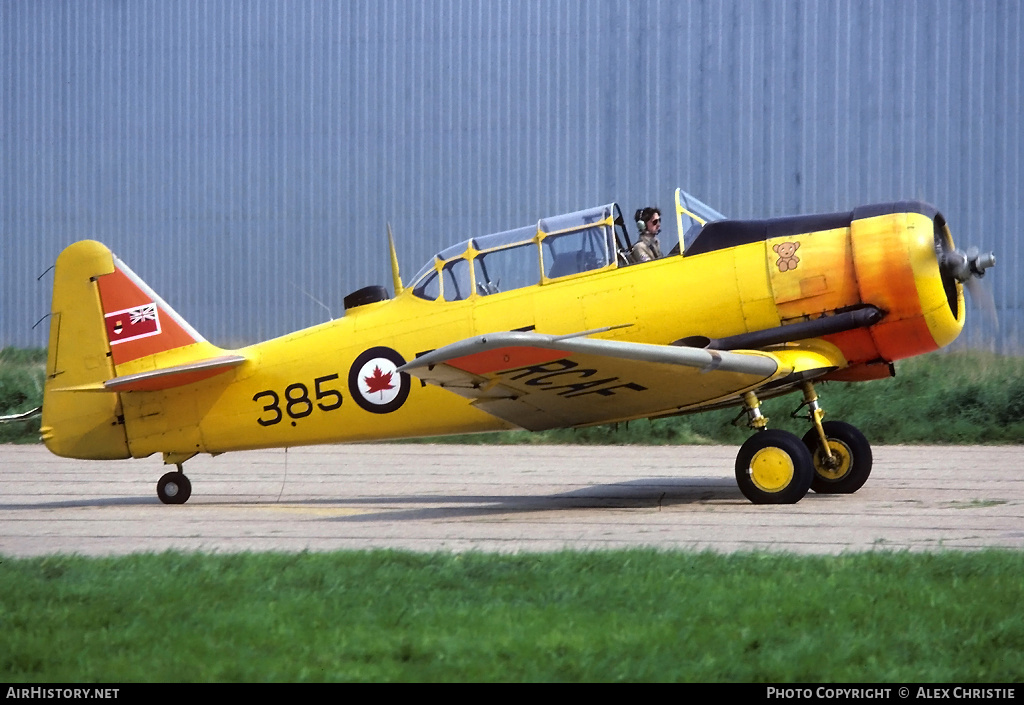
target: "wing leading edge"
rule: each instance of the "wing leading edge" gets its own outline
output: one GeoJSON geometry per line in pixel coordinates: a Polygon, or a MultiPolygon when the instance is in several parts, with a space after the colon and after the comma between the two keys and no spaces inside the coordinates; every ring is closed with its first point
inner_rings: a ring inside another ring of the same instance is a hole
{"type": "Polygon", "coordinates": [[[565,337],[523,332],[500,332],[463,340],[418,357],[399,369],[420,379],[466,397],[479,409],[529,430],[591,425],[695,410],[721,402],[772,383],[779,383],[797,372],[813,369],[831,370],[842,363],[832,355],[801,349],[797,357],[790,352],[722,351],[585,338],[586,332],[565,337]]]}

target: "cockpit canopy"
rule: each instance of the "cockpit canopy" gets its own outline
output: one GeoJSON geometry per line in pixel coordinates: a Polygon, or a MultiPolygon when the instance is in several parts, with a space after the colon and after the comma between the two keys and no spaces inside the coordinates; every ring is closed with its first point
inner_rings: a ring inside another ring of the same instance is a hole
{"type": "MultiPolygon", "coordinates": [[[[618,204],[613,203],[567,214],[541,219],[538,224],[473,238],[441,251],[413,276],[411,288],[414,295],[427,300],[460,301],[473,295],[486,296],[627,264],[630,241],[618,204]]],[[[662,231],[661,244],[663,250],[675,254],[689,245],[705,224],[725,219],[722,214],[678,188],[675,195],[677,230],[676,239],[662,231]]]]}
{"type": "Polygon", "coordinates": [[[453,301],[464,300],[474,293],[484,296],[529,286],[579,274],[614,267],[627,242],[619,207],[613,203],[568,214],[542,219],[534,226],[528,226],[471,239],[441,251],[415,275],[412,281],[413,294],[423,299],[453,301]]]}

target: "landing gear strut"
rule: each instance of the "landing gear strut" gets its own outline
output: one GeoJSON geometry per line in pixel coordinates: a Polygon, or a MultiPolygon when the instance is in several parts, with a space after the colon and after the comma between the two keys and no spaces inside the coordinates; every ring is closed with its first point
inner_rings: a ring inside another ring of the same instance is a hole
{"type": "Polygon", "coordinates": [[[177,471],[169,472],[163,475],[157,483],[157,494],[161,502],[165,504],[184,504],[190,497],[192,488],[189,479],[184,475],[181,463],[176,463],[177,471]]]}
{"type": "Polygon", "coordinates": [[[817,494],[838,494],[853,493],[862,487],[869,477],[873,462],[871,447],[864,435],[855,427],[842,421],[822,421],[825,412],[820,408],[812,383],[803,384],[804,401],[793,414],[794,418],[805,405],[808,409],[808,418],[814,427],[804,435],[803,442],[811,453],[814,471],[811,487],[817,494]]]}
{"type": "Polygon", "coordinates": [[[768,420],[759,410],[760,402],[752,391],[743,396],[749,426],[759,430],[742,445],[737,456],[735,471],[737,483],[741,491],[753,504],[785,504],[797,502],[806,494],[811,485],[815,473],[810,452],[802,441],[793,434],[782,430],[766,430],[768,420]]]}

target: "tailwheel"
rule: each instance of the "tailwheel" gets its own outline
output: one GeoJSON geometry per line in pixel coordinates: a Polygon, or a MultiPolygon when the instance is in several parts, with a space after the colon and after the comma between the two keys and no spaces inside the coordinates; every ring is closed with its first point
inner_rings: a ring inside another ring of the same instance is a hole
{"type": "Polygon", "coordinates": [[[772,429],[760,431],[749,438],[741,447],[736,460],[736,480],[741,491],[753,504],[788,504],[797,502],[808,492],[815,474],[812,458],[805,444],[795,435],[785,431],[772,429]]]}
{"type": "Polygon", "coordinates": [[[803,442],[811,452],[814,472],[811,488],[817,493],[826,494],[830,493],[839,494],[853,493],[862,487],[869,477],[873,462],[871,447],[864,435],[853,425],[840,421],[824,421],[821,425],[828,444],[829,454],[824,453],[818,429],[812,428],[803,438],[803,442]]]}
{"type": "Polygon", "coordinates": [[[157,484],[157,494],[161,502],[165,504],[184,504],[189,498],[191,494],[191,484],[188,478],[179,469],[178,471],[168,472],[161,477],[157,484]]]}

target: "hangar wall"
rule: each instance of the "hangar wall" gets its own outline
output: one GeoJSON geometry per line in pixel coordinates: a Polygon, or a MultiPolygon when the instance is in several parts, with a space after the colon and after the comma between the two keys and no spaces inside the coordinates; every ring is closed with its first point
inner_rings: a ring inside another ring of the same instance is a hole
{"type": "Polygon", "coordinates": [[[1014,353],[1022,349],[1022,143],[1024,8],[1015,0],[702,0],[436,0],[151,2],[6,0],[0,11],[0,345],[44,346],[46,323],[31,327],[49,311],[50,266],[62,247],[84,237],[104,241],[212,342],[233,347],[342,315],[344,294],[371,283],[390,284],[384,222],[392,222],[403,272],[409,277],[435,251],[462,238],[532,223],[541,217],[617,200],[627,214],[651,201],[667,208],[678,185],[729,215],[745,218],[844,210],[873,201],[922,199],[943,210],[959,242],[996,250],[1000,263],[989,277],[1001,318],[998,330],[972,311],[960,345],[1014,353]]]}

